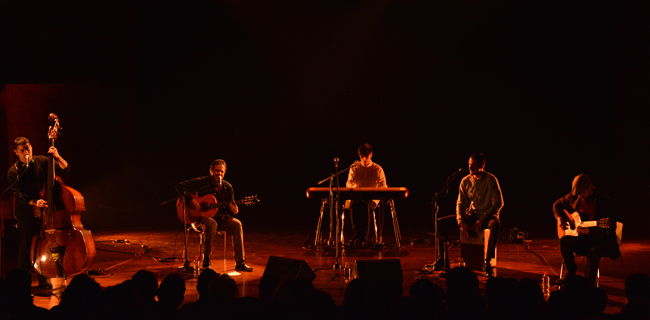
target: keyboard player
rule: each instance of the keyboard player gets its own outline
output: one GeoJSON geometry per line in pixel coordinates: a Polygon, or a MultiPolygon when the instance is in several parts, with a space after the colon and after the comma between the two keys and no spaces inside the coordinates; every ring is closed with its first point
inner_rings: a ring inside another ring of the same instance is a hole
{"type": "MultiPolygon", "coordinates": [[[[363,187],[382,188],[387,188],[386,178],[382,167],[372,161],[373,151],[371,144],[365,143],[358,148],[358,154],[361,161],[356,161],[349,171],[346,187],[351,188],[363,187]]],[[[362,199],[360,200],[350,200],[351,220],[353,235],[350,245],[357,248],[371,245],[367,242],[369,231],[369,225],[373,216],[372,213],[377,206],[380,200],[374,200],[362,199]]]]}

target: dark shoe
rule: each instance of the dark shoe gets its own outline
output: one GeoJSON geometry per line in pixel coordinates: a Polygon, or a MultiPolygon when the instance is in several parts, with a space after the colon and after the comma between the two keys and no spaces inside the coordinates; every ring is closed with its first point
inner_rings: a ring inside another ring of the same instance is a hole
{"type": "Polygon", "coordinates": [[[574,273],[569,272],[565,277],[562,277],[555,281],[555,285],[559,287],[564,287],[567,283],[567,278],[575,278],[576,274],[574,273]]]}
{"type": "Polygon", "coordinates": [[[364,242],[361,247],[364,248],[373,248],[375,247],[375,243],[370,241],[366,241],[368,242],[364,242]]]}
{"type": "Polygon", "coordinates": [[[433,271],[441,271],[445,269],[444,263],[444,259],[441,258],[437,260],[436,261],[433,266],[433,271]]]}
{"type": "Polygon", "coordinates": [[[354,248],[361,248],[361,241],[358,239],[354,239],[349,242],[349,247],[354,248]]]}
{"type": "Polygon", "coordinates": [[[490,278],[494,277],[494,274],[493,269],[490,262],[488,261],[487,260],[484,266],[485,276],[489,277],[490,278]]]}
{"type": "Polygon", "coordinates": [[[236,264],[235,269],[237,271],[251,272],[253,271],[253,267],[249,267],[245,262],[241,262],[236,264]]]}

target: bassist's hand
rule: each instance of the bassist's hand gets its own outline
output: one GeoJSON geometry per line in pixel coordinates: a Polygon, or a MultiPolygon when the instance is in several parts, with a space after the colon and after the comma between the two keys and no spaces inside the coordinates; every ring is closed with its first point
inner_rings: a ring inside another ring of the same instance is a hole
{"type": "Polygon", "coordinates": [[[39,208],[47,208],[48,206],[46,201],[42,199],[37,199],[39,200],[32,201],[32,205],[39,208]]]}

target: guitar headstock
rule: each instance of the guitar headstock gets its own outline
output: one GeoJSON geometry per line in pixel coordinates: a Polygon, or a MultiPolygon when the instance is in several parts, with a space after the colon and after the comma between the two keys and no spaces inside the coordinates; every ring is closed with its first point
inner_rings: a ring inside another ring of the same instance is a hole
{"type": "Polygon", "coordinates": [[[601,228],[610,228],[611,224],[609,218],[603,218],[598,220],[598,226],[601,228]]]}
{"type": "Polygon", "coordinates": [[[257,195],[253,195],[255,196],[248,196],[241,200],[241,204],[246,205],[252,205],[260,202],[260,201],[257,197],[257,195]]]}

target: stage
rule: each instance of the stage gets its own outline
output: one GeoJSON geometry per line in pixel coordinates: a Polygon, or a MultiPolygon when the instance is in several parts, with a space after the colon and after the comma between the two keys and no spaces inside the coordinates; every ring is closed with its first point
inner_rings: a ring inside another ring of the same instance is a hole
{"type": "MultiPolygon", "coordinates": [[[[265,232],[247,231],[245,235],[246,263],[254,268],[253,272],[235,272],[231,241],[227,245],[227,258],[223,260],[223,237],[217,236],[213,245],[212,268],[219,273],[229,273],[239,286],[240,296],[257,296],[260,281],[270,257],[275,256],[305,261],[315,272],[314,286],[329,293],[338,305],[342,304],[346,285],[342,270],[333,270],[336,259],[336,250],[329,246],[314,247],[314,236],[308,233],[276,231],[270,228],[265,232]]],[[[89,270],[93,278],[105,288],[128,280],[137,270],[146,269],[156,274],[159,281],[182,265],[183,233],[171,231],[150,232],[98,232],[93,235],[97,250],[95,261],[89,270]]],[[[521,279],[526,277],[541,281],[543,273],[550,274],[552,284],[559,276],[561,260],[557,239],[529,239],[521,243],[499,242],[498,246],[496,276],[521,279]]],[[[351,265],[360,260],[399,259],[402,271],[404,294],[408,294],[409,287],[421,273],[423,267],[435,261],[434,242],[426,238],[417,239],[402,235],[402,248],[396,248],[392,235],[381,249],[357,249],[343,248],[339,260],[341,267],[347,262],[351,265]]],[[[627,302],[624,290],[624,271],[620,260],[614,261],[603,259],[601,263],[600,287],[608,293],[609,301],[606,313],[618,313],[627,302]]],[[[621,249],[626,275],[647,272],[647,266],[650,261],[650,240],[636,241],[624,239],[621,249]]],[[[37,288],[34,275],[33,288],[35,305],[49,308],[58,303],[58,299],[37,288]]],[[[186,279],[185,303],[197,300],[196,279],[188,272],[186,279]]],[[[188,254],[192,258],[198,254],[198,233],[189,233],[188,254]]],[[[452,267],[458,264],[460,245],[448,251],[452,267]]],[[[445,288],[445,281],[435,273],[422,276],[445,288]]],[[[487,278],[479,274],[482,291],[487,278]]],[[[582,265],[578,259],[579,275],[582,271],[582,265]]]]}

